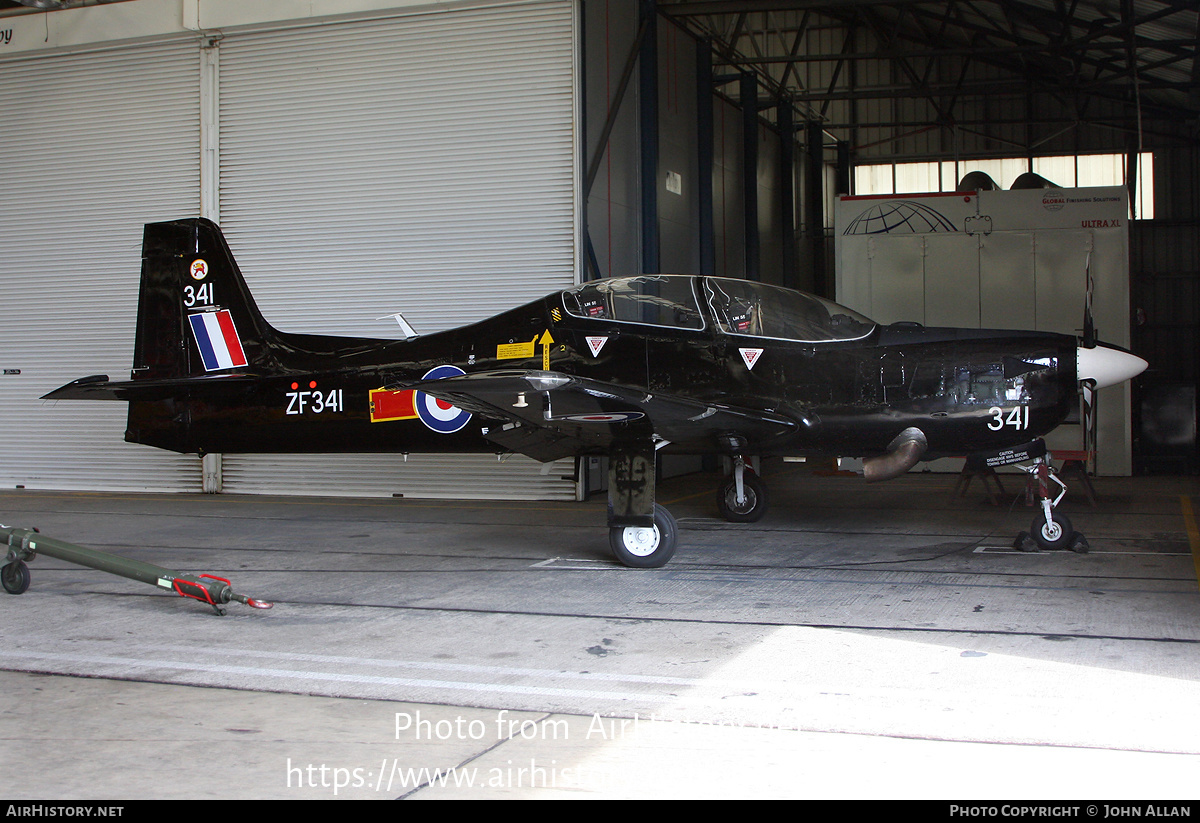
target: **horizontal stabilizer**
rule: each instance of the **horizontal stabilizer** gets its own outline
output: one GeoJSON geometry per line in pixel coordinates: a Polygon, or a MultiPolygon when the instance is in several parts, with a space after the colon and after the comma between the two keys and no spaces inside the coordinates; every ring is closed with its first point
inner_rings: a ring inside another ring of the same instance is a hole
{"type": "Polygon", "coordinates": [[[46,394],[40,399],[47,400],[76,399],[95,400],[148,401],[219,394],[257,379],[254,375],[238,374],[220,374],[168,379],[127,381],[109,381],[108,375],[95,375],[78,379],[46,394]]]}

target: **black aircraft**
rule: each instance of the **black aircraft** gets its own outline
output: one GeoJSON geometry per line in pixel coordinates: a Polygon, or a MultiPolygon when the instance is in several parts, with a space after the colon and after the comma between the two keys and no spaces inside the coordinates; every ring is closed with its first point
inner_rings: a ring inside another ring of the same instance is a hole
{"type": "MultiPolygon", "coordinates": [[[[733,470],[718,492],[718,509],[731,521],[757,521],[767,508],[767,489],[746,464],[747,456],[862,456],[867,481],[899,477],[922,459],[973,455],[994,465],[1030,460],[1045,465],[1043,437],[1077,408],[1081,380],[1109,386],[1137,375],[1147,363],[1127,352],[1054,333],[938,328],[902,323],[883,326],[823,298],[749,281],[698,276],[646,275],[587,282],[462,328],[399,340],[309,335],[277,331],[260,314],[218,226],[204,219],[146,225],[133,370],[128,382],[88,376],[44,395],[48,399],[110,399],[130,402],[125,440],[183,453],[517,452],[543,462],[580,454],[609,457],[610,545],[617,559],[632,567],[660,567],[674,554],[676,521],[654,498],[657,453],[716,454],[731,458],[733,470]]],[[[1047,498],[1032,532],[1044,546],[1063,545],[1071,530],[1047,498]]]]}

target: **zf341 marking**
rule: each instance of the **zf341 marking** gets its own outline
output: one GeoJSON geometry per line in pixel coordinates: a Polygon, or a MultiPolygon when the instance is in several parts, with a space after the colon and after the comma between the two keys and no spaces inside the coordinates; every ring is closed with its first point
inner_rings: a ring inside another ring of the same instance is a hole
{"type": "Polygon", "coordinates": [[[316,382],[310,382],[308,390],[301,390],[298,383],[291,383],[292,390],[284,395],[288,398],[287,415],[299,415],[309,412],[315,413],[334,412],[340,412],[344,410],[343,389],[331,389],[325,393],[316,389],[316,382]]]}

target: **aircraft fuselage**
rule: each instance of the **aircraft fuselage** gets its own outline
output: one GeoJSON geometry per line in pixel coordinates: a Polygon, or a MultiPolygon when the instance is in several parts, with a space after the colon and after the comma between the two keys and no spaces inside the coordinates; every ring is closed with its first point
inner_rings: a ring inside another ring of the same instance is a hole
{"type": "MultiPolygon", "coordinates": [[[[417,391],[403,390],[372,398],[373,390],[418,382],[438,366],[465,373],[541,370],[719,405],[772,412],[795,420],[795,430],[783,437],[747,438],[752,454],[882,454],[899,431],[914,425],[928,436],[931,456],[999,450],[1042,436],[1064,420],[1076,401],[1075,338],[1047,333],[926,328],[910,325],[876,326],[858,340],[798,341],[726,332],[702,302],[699,319],[684,327],[577,316],[568,311],[562,294],[555,294],[473,325],[401,342],[279,333],[269,351],[256,352],[261,341],[242,335],[250,364],[270,358],[276,368],[251,380],[230,380],[222,390],[131,403],[127,440],[182,452],[494,452],[502,449],[483,433],[495,424],[417,391]]],[[[578,424],[588,452],[602,453],[635,422],[616,419],[578,424]]],[[[702,453],[720,450],[708,434],[671,441],[669,451],[702,453]]]]}

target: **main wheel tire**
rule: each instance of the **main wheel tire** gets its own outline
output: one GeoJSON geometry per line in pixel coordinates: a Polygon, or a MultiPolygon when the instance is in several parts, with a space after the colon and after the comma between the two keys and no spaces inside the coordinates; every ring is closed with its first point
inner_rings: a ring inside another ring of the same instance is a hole
{"type": "Polygon", "coordinates": [[[1069,519],[1055,510],[1051,516],[1051,522],[1047,522],[1044,516],[1036,517],[1031,526],[1031,533],[1040,548],[1044,550],[1050,550],[1065,549],[1069,547],[1074,533],[1069,519]]]}
{"type": "Polygon", "coordinates": [[[610,547],[615,557],[624,565],[636,568],[656,568],[665,565],[673,555],[676,547],[677,533],[677,523],[668,510],[659,504],[654,504],[654,527],[616,526],[610,528],[610,547]]]}
{"type": "Polygon", "coordinates": [[[28,566],[22,561],[16,560],[5,565],[0,570],[0,582],[3,586],[4,590],[10,594],[18,595],[23,593],[29,588],[31,578],[28,566]]]}
{"type": "Polygon", "coordinates": [[[718,510],[723,518],[732,522],[756,522],[765,515],[768,505],[768,496],[765,483],[751,472],[747,471],[743,476],[744,501],[740,506],[737,501],[735,480],[731,477],[725,480],[718,489],[717,498],[718,510]]]}

